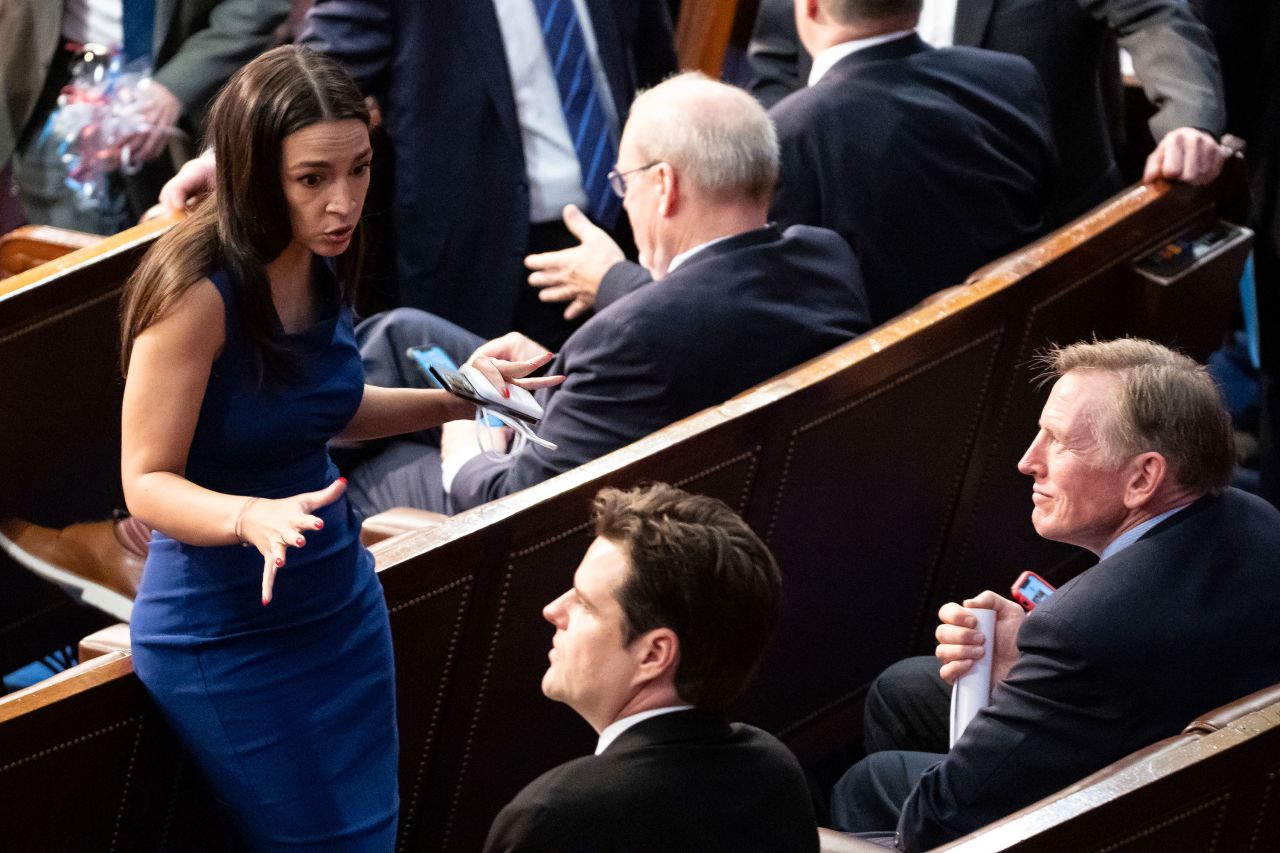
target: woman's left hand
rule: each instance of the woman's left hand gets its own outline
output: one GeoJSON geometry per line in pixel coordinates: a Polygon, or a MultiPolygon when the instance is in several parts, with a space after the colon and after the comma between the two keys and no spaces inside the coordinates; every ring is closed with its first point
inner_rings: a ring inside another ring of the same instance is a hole
{"type": "Polygon", "coordinates": [[[495,389],[505,397],[510,396],[506,385],[511,384],[529,390],[551,387],[561,383],[566,379],[564,375],[525,378],[532,372],[547,364],[553,357],[553,353],[547,352],[530,359],[517,361],[509,361],[495,357],[478,355],[472,358],[470,364],[474,367],[492,383],[495,389]]]}

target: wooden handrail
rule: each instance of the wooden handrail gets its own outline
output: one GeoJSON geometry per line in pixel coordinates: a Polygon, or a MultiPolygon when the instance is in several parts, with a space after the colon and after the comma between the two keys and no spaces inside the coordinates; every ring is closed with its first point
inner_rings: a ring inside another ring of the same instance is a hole
{"type": "Polygon", "coordinates": [[[0,724],[20,716],[53,704],[67,697],[87,691],[98,685],[129,676],[133,673],[131,654],[121,651],[113,651],[59,673],[30,687],[0,697],[0,724]]]}
{"type": "Polygon", "coordinates": [[[51,282],[62,276],[91,265],[106,257],[136,249],[153,241],[175,224],[175,220],[168,217],[159,217],[104,238],[100,241],[0,281],[0,299],[34,285],[51,282]]]}

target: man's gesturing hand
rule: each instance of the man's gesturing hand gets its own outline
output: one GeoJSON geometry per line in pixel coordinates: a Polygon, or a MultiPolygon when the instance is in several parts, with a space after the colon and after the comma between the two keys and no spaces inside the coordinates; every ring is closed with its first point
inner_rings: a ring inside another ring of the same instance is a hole
{"type": "Polygon", "coordinates": [[[606,232],[592,223],[575,205],[566,205],[563,214],[565,223],[573,235],[579,239],[580,245],[572,248],[526,256],[525,266],[534,271],[528,277],[529,284],[542,289],[538,298],[545,302],[569,302],[564,313],[565,318],[571,320],[584,313],[593,305],[600,282],[611,267],[625,258],[623,252],[606,232]]]}

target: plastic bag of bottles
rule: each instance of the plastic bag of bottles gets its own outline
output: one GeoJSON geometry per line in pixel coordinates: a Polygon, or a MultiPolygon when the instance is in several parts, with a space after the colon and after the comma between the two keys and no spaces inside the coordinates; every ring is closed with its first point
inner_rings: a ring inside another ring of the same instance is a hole
{"type": "Polygon", "coordinates": [[[101,207],[108,196],[108,175],[117,170],[132,175],[144,165],[131,159],[130,138],[151,129],[141,111],[142,102],[151,83],[151,68],[144,60],[126,65],[119,51],[87,44],[83,55],[73,63],[71,80],[60,94],[57,105],[43,130],[39,145],[53,147],[57,159],[66,169],[65,183],[75,195],[77,206],[84,211],[101,207]]]}

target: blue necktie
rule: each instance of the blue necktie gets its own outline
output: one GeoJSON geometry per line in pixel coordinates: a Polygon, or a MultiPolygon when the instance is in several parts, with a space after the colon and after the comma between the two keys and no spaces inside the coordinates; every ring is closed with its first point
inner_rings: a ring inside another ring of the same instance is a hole
{"type": "Polygon", "coordinates": [[[129,63],[141,58],[150,59],[154,29],[155,0],[123,0],[122,17],[124,63],[129,63]]]}
{"type": "Polygon", "coordinates": [[[556,80],[562,108],[582,173],[583,186],[587,199],[586,213],[604,228],[612,228],[617,217],[620,202],[610,189],[607,174],[613,167],[617,152],[596,88],[592,65],[588,56],[581,25],[572,0],[533,0],[539,16],[543,36],[556,80]]]}

